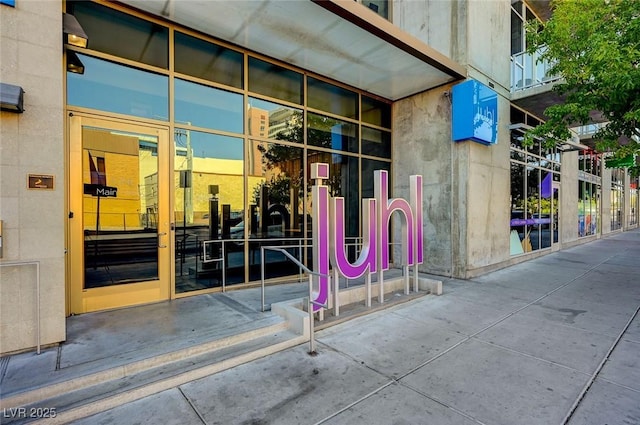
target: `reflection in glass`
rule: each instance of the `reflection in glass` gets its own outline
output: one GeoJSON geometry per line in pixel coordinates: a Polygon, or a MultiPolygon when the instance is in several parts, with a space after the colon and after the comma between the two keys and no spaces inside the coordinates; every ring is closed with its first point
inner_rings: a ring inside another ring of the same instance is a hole
{"type": "MultiPolygon", "coordinates": [[[[325,184],[329,186],[329,192],[330,196],[338,196],[345,197],[346,235],[352,237],[358,236],[359,230],[359,198],[358,194],[359,190],[359,175],[358,158],[350,156],[332,153],[308,150],[307,155],[308,168],[313,163],[320,162],[329,164],[329,168],[330,174],[329,179],[325,180],[325,184]]],[[[308,195],[307,205],[310,205],[310,192],[308,195]]],[[[310,186],[311,181],[307,181],[310,186]]]]}
{"type": "Polygon", "coordinates": [[[302,200],[303,184],[303,149],[298,147],[264,142],[252,141],[249,156],[250,177],[249,182],[251,223],[248,227],[251,238],[298,238],[303,237],[304,208],[302,200]]]}
{"type": "Polygon", "coordinates": [[[362,126],[362,140],[361,153],[364,155],[368,155],[391,159],[391,133],[389,132],[378,130],[362,126]]]}
{"type": "Polygon", "coordinates": [[[598,222],[597,221],[597,213],[599,205],[598,195],[599,191],[598,185],[590,182],[579,180],[578,185],[579,196],[578,203],[578,234],[580,237],[594,235],[597,233],[598,222]]]}
{"type": "Polygon", "coordinates": [[[325,148],[357,153],[358,149],[357,125],[351,123],[320,115],[309,113],[307,115],[307,141],[308,145],[316,146],[325,148]]]}
{"type": "Polygon", "coordinates": [[[158,178],[157,137],[89,127],[82,127],[83,151],[83,205],[85,289],[158,279],[158,178]]]}
{"type": "MultiPolygon", "coordinates": [[[[304,72],[258,59],[245,51],[236,51],[184,33],[172,24],[164,26],[105,8],[106,2],[78,2],[67,0],[68,11],[82,17],[81,22],[89,34],[89,50],[79,55],[86,68],[84,75],[67,74],[68,105],[98,110],[105,115],[118,114],[154,120],[168,120],[172,108],[170,128],[174,133],[173,160],[173,216],[169,220],[176,225],[175,248],[176,291],[180,293],[219,287],[224,276],[226,284],[245,282],[246,268],[254,281],[260,244],[290,242],[307,233],[311,226],[306,175],[309,163],[320,161],[331,164],[331,178],[328,182],[333,195],[346,197],[347,235],[359,234],[360,190],[365,197],[373,197],[372,172],[378,169],[390,170],[391,103],[315,78],[305,77],[304,72]],[[93,52],[105,52],[114,62],[126,57],[125,65],[88,56],[93,52]],[[149,72],[152,66],[166,74],[170,64],[177,74],[170,77],[149,72]],[[151,65],[144,71],[128,66],[132,61],[151,65]],[[204,264],[203,250],[214,261],[204,264]],[[168,62],[170,49],[175,59],[173,65],[168,62]],[[113,43],[121,38],[127,38],[127,42],[113,43]],[[225,85],[229,89],[223,90],[213,86],[225,85]],[[365,174],[358,173],[360,163],[365,174]],[[214,132],[238,137],[225,137],[214,132]]],[[[88,175],[111,184],[112,159],[88,148],[86,162],[91,151],[95,170],[88,169],[88,175]]],[[[146,207],[155,201],[146,193],[137,219],[144,223],[140,228],[155,230],[156,215],[146,207]]],[[[157,142],[140,139],[137,144],[140,155],[150,153],[149,159],[157,160],[157,142]]],[[[274,276],[288,274],[280,258],[274,276]]],[[[92,230],[96,220],[87,219],[87,231],[92,230]]],[[[127,232],[134,219],[126,215],[127,232]]],[[[387,7],[388,1],[370,3],[387,7]]],[[[137,182],[143,192],[149,185],[137,182]]],[[[150,180],[157,191],[157,181],[150,180]]]]}
{"type": "Polygon", "coordinates": [[[270,102],[255,98],[250,97],[248,107],[249,135],[291,142],[303,143],[303,111],[301,110],[270,102]]]}
{"type": "Polygon", "coordinates": [[[632,179],[630,185],[630,191],[629,214],[628,226],[634,226],[638,224],[639,204],[638,177],[632,179]]]}
{"type": "Polygon", "coordinates": [[[510,249],[511,255],[520,254],[531,251],[531,245],[527,230],[527,221],[528,216],[526,208],[525,168],[523,164],[512,162],[510,163],[511,183],[511,210],[510,227],[511,231],[510,240],[510,249]]]}
{"type": "Polygon", "coordinates": [[[71,105],[147,118],[164,120],[168,120],[168,77],[117,64],[77,53],[85,67],[84,74],[67,72],[67,103],[71,105]]]}
{"type": "Polygon", "coordinates": [[[622,217],[623,213],[622,210],[624,202],[623,201],[623,179],[624,171],[621,169],[612,169],[611,172],[611,231],[621,229],[622,225],[622,217]]]}
{"type": "Polygon", "coordinates": [[[358,97],[357,93],[345,89],[323,81],[308,77],[307,80],[307,106],[320,110],[349,118],[358,119],[358,97]]]}
{"type": "Polygon", "coordinates": [[[244,217],[244,151],[242,139],[177,128],[174,135],[174,188],[175,198],[174,221],[176,225],[176,292],[179,293],[222,286],[223,272],[227,284],[244,283],[244,248],[232,239],[244,217]],[[203,262],[202,252],[205,241],[213,241],[207,243],[207,258],[215,261],[203,262]]]}
{"type": "MultiPolygon", "coordinates": [[[[297,245],[304,244],[305,232],[305,210],[303,198],[303,174],[304,150],[300,147],[256,141],[252,141],[249,151],[248,169],[249,167],[248,186],[250,203],[249,208],[249,223],[242,226],[250,243],[249,248],[250,275],[252,280],[260,279],[260,246],[265,245],[272,246],[297,245]]],[[[298,268],[281,253],[266,250],[265,255],[265,275],[270,278],[290,275],[299,272],[298,268]]],[[[303,255],[303,249],[293,248],[289,252],[296,257],[303,255]]],[[[310,227],[310,216],[306,216],[306,224],[310,227]]],[[[237,238],[244,238],[244,233],[237,238]]]]}
{"type": "Polygon", "coordinates": [[[243,132],[243,95],[236,93],[230,92],[175,78],[175,114],[177,123],[188,123],[194,126],[239,133],[243,132]]]}
{"type": "Polygon", "coordinates": [[[175,71],[195,77],[219,83],[238,88],[242,88],[243,78],[243,54],[234,50],[223,47],[179,32],[175,32],[175,71]]]}
{"type": "Polygon", "coordinates": [[[377,161],[363,158],[361,161],[362,167],[362,177],[361,181],[362,185],[361,190],[362,196],[361,194],[362,199],[370,198],[374,198],[374,188],[373,183],[374,171],[381,170],[385,170],[389,172],[389,187],[393,187],[391,179],[390,170],[391,165],[390,162],[377,161]]]}
{"type": "MultiPolygon", "coordinates": [[[[527,167],[526,174],[526,181],[527,199],[526,206],[527,216],[532,219],[540,218],[540,195],[539,191],[541,179],[540,178],[540,170],[536,168],[527,167]]],[[[536,224],[532,224],[527,227],[527,231],[531,246],[534,251],[540,248],[540,226],[536,224]]]]}
{"type": "Polygon", "coordinates": [[[382,127],[389,128],[391,127],[391,105],[387,103],[362,95],[361,99],[362,105],[362,121],[371,124],[382,127]]]}
{"type": "Polygon", "coordinates": [[[120,57],[162,68],[168,69],[168,28],[101,5],[94,2],[82,1],[67,1],[67,10],[74,15],[88,36],[88,48],[120,57]]]}
{"type": "Polygon", "coordinates": [[[302,104],[303,98],[303,79],[302,74],[279,66],[272,63],[266,62],[253,57],[249,57],[249,71],[248,75],[249,81],[249,91],[293,103],[302,104]]]}
{"type": "Polygon", "coordinates": [[[361,2],[379,15],[386,19],[389,19],[389,0],[366,0],[361,2]]]}

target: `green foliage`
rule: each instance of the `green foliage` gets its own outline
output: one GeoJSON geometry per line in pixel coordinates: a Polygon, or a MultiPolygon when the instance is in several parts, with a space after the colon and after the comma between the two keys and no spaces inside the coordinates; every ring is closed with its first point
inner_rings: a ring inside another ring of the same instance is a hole
{"type": "MultiPolygon", "coordinates": [[[[267,182],[264,184],[267,186],[268,202],[270,204],[290,205],[291,200],[290,196],[291,178],[285,175],[277,175],[279,176],[274,176],[267,182]]],[[[262,192],[262,185],[256,185],[253,190],[252,197],[252,203],[259,206],[259,202],[262,192]]]]}
{"type": "Polygon", "coordinates": [[[549,120],[526,134],[526,139],[530,144],[533,137],[545,138],[547,147],[568,139],[570,135],[568,128],[591,123],[594,110],[610,123],[595,133],[594,137],[598,151],[613,152],[614,157],[619,158],[640,152],[640,145],[637,140],[640,135],[640,0],[552,0],[553,16],[545,24],[529,23],[527,27],[528,53],[543,50],[541,59],[548,60],[552,65],[550,73],[564,78],[564,82],[554,86],[554,90],[565,97],[565,101],[547,108],[545,114],[549,120]]]}

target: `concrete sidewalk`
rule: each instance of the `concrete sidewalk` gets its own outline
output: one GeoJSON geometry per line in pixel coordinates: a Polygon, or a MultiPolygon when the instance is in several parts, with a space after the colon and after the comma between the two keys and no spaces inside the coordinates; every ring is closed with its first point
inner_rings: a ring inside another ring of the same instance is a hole
{"type": "Polygon", "coordinates": [[[328,328],[317,333],[317,356],[307,355],[307,343],[172,388],[159,393],[74,422],[82,424],[392,424],[639,424],[640,416],[640,229],[614,235],[517,265],[468,281],[445,279],[443,296],[427,296],[328,328]]]}

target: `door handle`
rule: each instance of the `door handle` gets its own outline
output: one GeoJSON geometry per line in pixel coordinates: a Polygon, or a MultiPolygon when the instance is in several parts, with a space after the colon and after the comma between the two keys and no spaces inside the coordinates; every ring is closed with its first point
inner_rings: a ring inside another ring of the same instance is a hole
{"type": "Polygon", "coordinates": [[[161,245],[161,238],[162,236],[166,236],[168,234],[165,232],[161,232],[163,233],[158,233],[157,236],[158,244],[158,248],[165,248],[168,246],[164,245],[161,245]]]}

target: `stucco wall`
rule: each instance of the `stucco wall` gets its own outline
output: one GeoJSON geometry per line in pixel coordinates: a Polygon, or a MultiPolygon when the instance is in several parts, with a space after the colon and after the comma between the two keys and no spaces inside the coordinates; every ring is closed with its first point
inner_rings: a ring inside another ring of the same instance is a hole
{"type": "MultiPolygon", "coordinates": [[[[17,0],[15,8],[0,5],[0,81],[23,87],[25,113],[0,112],[0,218],[3,222],[3,253],[2,264],[32,261],[39,261],[41,269],[40,320],[42,345],[65,340],[64,191],[62,32],[62,16],[60,3],[55,1],[17,0]],[[27,189],[28,174],[54,175],[54,190],[27,189]]],[[[2,266],[0,270],[0,354],[30,348],[36,346],[36,279],[35,266],[2,266]]]]}

